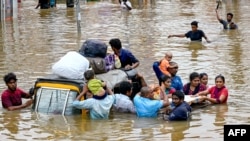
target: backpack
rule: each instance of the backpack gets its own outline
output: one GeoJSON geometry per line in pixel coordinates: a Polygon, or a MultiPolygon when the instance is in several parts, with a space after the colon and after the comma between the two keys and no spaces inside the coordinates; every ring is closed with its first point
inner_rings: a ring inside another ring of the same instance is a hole
{"type": "Polygon", "coordinates": [[[96,57],[86,57],[88,60],[92,69],[95,73],[96,74],[100,74],[105,73],[107,72],[106,67],[106,62],[104,58],[96,57]]]}

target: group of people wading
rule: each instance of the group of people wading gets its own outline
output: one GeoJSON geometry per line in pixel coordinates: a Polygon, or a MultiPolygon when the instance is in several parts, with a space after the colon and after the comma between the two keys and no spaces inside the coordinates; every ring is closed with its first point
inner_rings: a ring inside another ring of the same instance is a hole
{"type": "MultiPolygon", "coordinates": [[[[181,77],[177,75],[178,69],[178,64],[172,60],[173,56],[172,52],[167,52],[163,58],[158,61],[155,61],[152,66],[157,78],[159,81],[159,86],[153,87],[148,86],[142,75],[138,73],[134,76],[133,80],[123,81],[116,85],[116,87],[112,90],[106,86],[105,81],[95,79],[95,74],[91,71],[86,71],[84,75],[88,82],[83,88],[83,90],[77,97],[72,104],[76,108],[89,110],[90,118],[95,119],[108,119],[110,111],[117,112],[133,113],[140,117],[157,117],[160,109],[165,108],[164,115],[164,120],[188,120],[192,110],[191,105],[206,102],[213,104],[222,104],[227,103],[228,95],[228,90],[225,86],[225,79],[223,75],[219,75],[215,77],[215,86],[207,86],[208,76],[206,73],[202,73],[194,72],[190,74],[188,83],[183,85],[181,77]],[[132,95],[133,91],[133,86],[131,81],[138,81],[140,85],[140,90],[136,95],[132,95]],[[198,98],[190,103],[185,102],[185,95],[190,95],[198,98]],[[84,96],[88,98],[83,101],[80,100],[84,96]]],[[[33,101],[32,99],[33,91],[26,92],[17,87],[17,79],[15,73],[9,73],[4,76],[3,80],[8,88],[1,93],[2,107],[10,111],[25,108],[31,105],[33,101]],[[22,104],[22,98],[26,98],[31,99],[22,104]]],[[[117,37],[108,41],[115,55],[118,55],[122,68],[126,70],[136,69],[139,65],[139,61],[129,50],[122,48],[121,42],[117,37]]],[[[210,42],[202,30],[198,30],[198,22],[195,21],[191,23],[192,31],[187,32],[186,34],[178,35],[170,35],[167,37],[186,37],[191,39],[191,41],[202,41],[203,36],[207,42],[210,42]]],[[[224,29],[237,29],[238,27],[233,21],[232,23],[233,13],[227,13],[227,21],[220,18],[216,10],[217,19],[222,24],[224,29]]],[[[39,6],[43,7],[42,0],[39,0],[38,8],[39,6]]],[[[122,0],[118,2],[122,4],[122,0]]],[[[123,5],[127,7],[127,3],[123,5]]]]}
{"type": "MultiPolygon", "coordinates": [[[[177,76],[178,68],[178,64],[171,60],[173,56],[171,52],[167,52],[164,58],[153,63],[153,69],[159,81],[159,86],[152,87],[148,86],[141,74],[137,73],[134,77],[135,80],[140,82],[141,89],[136,95],[132,95],[133,89],[132,81],[131,80],[119,82],[112,90],[106,86],[105,82],[95,79],[94,72],[90,70],[85,72],[84,75],[87,81],[87,85],[84,86],[82,91],[72,103],[74,107],[81,109],[88,109],[90,114],[90,118],[95,119],[108,119],[110,111],[119,112],[134,113],[139,117],[157,117],[160,109],[165,108],[164,119],[169,120],[185,120],[189,119],[191,111],[191,105],[206,101],[208,101],[213,104],[222,104],[227,102],[228,94],[228,89],[224,86],[225,82],[225,78],[221,75],[216,76],[215,81],[215,86],[207,87],[208,74],[204,73],[200,73],[194,72],[190,74],[190,82],[184,85],[183,85],[181,77],[177,76]],[[191,95],[195,97],[198,96],[197,100],[190,103],[185,102],[185,95],[191,95]],[[82,101],[79,99],[87,94],[87,99],[82,101]],[[206,96],[210,93],[210,97],[206,96]],[[170,102],[170,98],[173,100],[170,102]]],[[[21,109],[30,106],[32,103],[32,95],[35,94],[31,91],[28,93],[17,87],[17,79],[15,73],[9,73],[4,76],[4,81],[8,88],[2,92],[1,98],[3,108],[11,111],[21,109]],[[29,98],[30,100],[23,104],[22,102],[22,98],[29,98]]],[[[108,41],[115,55],[119,57],[122,67],[126,70],[136,69],[139,65],[139,61],[129,50],[122,48],[121,42],[117,37],[108,41]]]]}

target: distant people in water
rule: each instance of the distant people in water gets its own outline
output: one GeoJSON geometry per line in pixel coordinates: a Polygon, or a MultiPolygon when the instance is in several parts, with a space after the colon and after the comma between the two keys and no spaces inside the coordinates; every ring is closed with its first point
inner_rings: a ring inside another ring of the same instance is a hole
{"type": "Polygon", "coordinates": [[[42,9],[46,9],[56,7],[56,0],[38,0],[38,3],[36,7],[34,8],[37,9],[40,7],[42,9]]]}
{"type": "Polygon", "coordinates": [[[231,13],[227,13],[227,20],[226,21],[222,19],[219,17],[217,9],[216,10],[216,14],[218,21],[222,24],[224,29],[238,29],[237,23],[236,25],[232,20],[233,18],[233,14],[231,13]]]}
{"type": "Polygon", "coordinates": [[[123,9],[132,10],[132,6],[130,1],[128,0],[119,0],[119,2],[121,6],[123,9]]]}
{"type": "Polygon", "coordinates": [[[175,37],[183,37],[190,38],[191,41],[200,41],[200,42],[202,41],[202,37],[204,37],[207,42],[210,43],[210,42],[207,37],[203,31],[198,29],[198,23],[197,21],[193,21],[192,23],[191,21],[191,26],[192,30],[187,32],[186,34],[182,34],[176,35],[173,34],[168,36],[168,38],[175,37]]]}

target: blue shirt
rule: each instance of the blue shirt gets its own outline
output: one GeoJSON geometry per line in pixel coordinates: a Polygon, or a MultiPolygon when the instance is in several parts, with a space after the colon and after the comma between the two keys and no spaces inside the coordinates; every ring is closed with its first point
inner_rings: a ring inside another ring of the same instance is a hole
{"type": "Polygon", "coordinates": [[[121,67],[123,68],[127,65],[130,64],[128,65],[132,65],[134,63],[139,62],[138,59],[136,59],[134,55],[128,50],[121,48],[120,50],[120,54],[119,58],[121,63],[121,67]]]}
{"type": "Polygon", "coordinates": [[[223,28],[226,29],[237,29],[239,27],[235,24],[234,23],[235,27],[233,28],[230,26],[231,22],[230,23],[224,20],[219,20],[222,25],[223,23],[223,28]]]}
{"type": "Polygon", "coordinates": [[[191,106],[187,103],[185,101],[181,103],[182,104],[177,107],[176,108],[173,102],[172,102],[170,106],[174,109],[171,110],[173,110],[170,114],[168,118],[168,120],[172,121],[183,120],[187,120],[190,116],[191,110],[191,106]]]}
{"type": "Polygon", "coordinates": [[[179,76],[175,76],[171,78],[171,87],[175,88],[175,90],[178,90],[183,91],[183,84],[181,78],[179,76]]]}
{"type": "Polygon", "coordinates": [[[163,101],[161,100],[152,100],[147,98],[141,97],[141,96],[137,94],[134,98],[133,100],[134,102],[135,107],[137,114],[138,117],[157,117],[157,112],[158,114],[159,109],[163,107],[163,101]]]}
{"type": "Polygon", "coordinates": [[[87,99],[82,101],[76,100],[73,102],[73,106],[79,109],[89,109],[90,111],[90,118],[95,119],[108,119],[110,110],[114,102],[115,98],[115,96],[113,95],[109,95],[102,99],[100,100],[92,98],[87,99]]]}
{"type": "Polygon", "coordinates": [[[201,30],[198,30],[194,31],[190,31],[185,34],[186,37],[191,39],[191,41],[202,41],[202,37],[206,36],[205,35],[203,31],[201,30]]]}

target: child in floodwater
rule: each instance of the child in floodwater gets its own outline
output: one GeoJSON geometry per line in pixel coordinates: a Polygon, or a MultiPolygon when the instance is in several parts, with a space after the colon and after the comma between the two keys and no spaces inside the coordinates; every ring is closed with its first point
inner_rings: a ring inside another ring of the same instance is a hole
{"type": "MultiPolygon", "coordinates": [[[[84,72],[84,76],[87,81],[87,86],[88,90],[94,95],[92,97],[96,99],[104,99],[107,95],[106,91],[105,90],[106,85],[105,82],[104,82],[100,80],[95,78],[95,74],[93,70],[86,70],[88,71],[84,72]]],[[[84,92],[82,93],[86,93],[88,98],[91,98],[90,93],[84,92]]]]}
{"type": "Polygon", "coordinates": [[[171,76],[169,72],[167,70],[168,66],[169,68],[169,63],[172,59],[173,56],[171,52],[169,52],[169,51],[165,53],[165,57],[162,59],[161,60],[159,66],[160,69],[162,73],[166,75],[171,76]]]}

